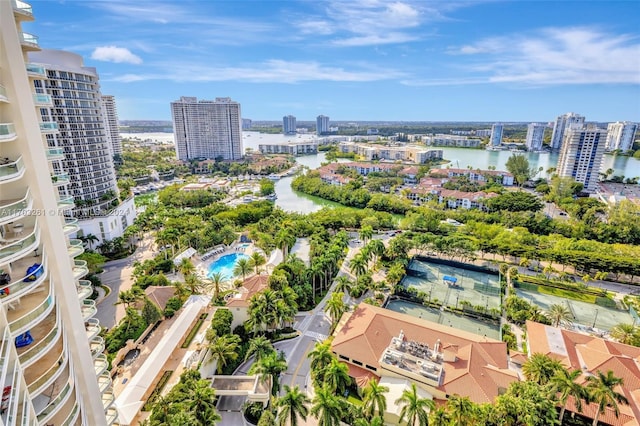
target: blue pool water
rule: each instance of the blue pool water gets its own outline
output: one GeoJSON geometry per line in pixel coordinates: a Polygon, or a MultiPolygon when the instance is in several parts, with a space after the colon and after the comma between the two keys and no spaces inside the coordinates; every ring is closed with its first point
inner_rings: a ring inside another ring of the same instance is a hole
{"type": "Polygon", "coordinates": [[[249,256],[241,253],[232,253],[223,256],[216,260],[209,266],[209,270],[207,276],[210,277],[214,274],[218,272],[222,274],[224,280],[228,280],[234,277],[233,270],[237,261],[242,258],[249,259],[249,256]]]}

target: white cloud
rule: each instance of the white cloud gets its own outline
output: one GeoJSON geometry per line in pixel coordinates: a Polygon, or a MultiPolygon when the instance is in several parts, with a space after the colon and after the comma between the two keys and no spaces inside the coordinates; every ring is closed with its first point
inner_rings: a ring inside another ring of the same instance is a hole
{"type": "Polygon", "coordinates": [[[336,40],[332,43],[337,46],[343,46],[347,47],[392,44],[402,43],[417,40],[418,37],[402,33],[389,33],[385,34],[373,34],[362,36],[358,36],[336,40]]]}
{"type": "Polygon", "coordinates": [[[101,46],[94,49],[91,58],[96,60],[110,62],[120,63],[141,64],[143,59],[132,53],[129,49],[115,46],[101,46]]]}

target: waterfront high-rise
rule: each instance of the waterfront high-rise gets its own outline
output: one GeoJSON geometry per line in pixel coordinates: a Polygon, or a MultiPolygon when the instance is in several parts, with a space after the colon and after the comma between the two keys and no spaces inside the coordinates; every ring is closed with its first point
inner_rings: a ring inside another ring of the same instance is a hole
{"type": "Polygon", "coordinates": [[[41,116],[58,124],[58,132],[46,135],[48,146],[62,149],[64,153],[61,168],[55,167],[57,175],[56,181],[66,196],[73,197],[75,206],[69,214],[78,219],[82,234],[87,235],[91,234],[98,238],[97,244],[122,236],[126,227],[132,224],[136,213],[132,197],[126,198],[121,202],[115,173],[110,131],[112,131],[105,118],[114,121],[117,135],[117,117],[114,110],[110,117],[105,117],[98,75],[95,68],[84,66],[82,57],[74,53],[57,50],[43,50],[29,54],[30,61],[44,67],[47,71],[46,78],[34,78],[33,84],[36,91],[48,94],[53,104],[40,107],[41,116]]]}
{"type": "Polygon", "coordinates": [[[534,123],[530,123],[527,129],[526,142],[526,146],[528,151],[539,151],[542,149],[544,134],[546,126],[542,124],[534,123]]]}
{"type": "Polygon", "coordinates": [[[104,125],[105,127],[107,140],[111,149],[111,156],[122,156],[122,143],[119,131],[118,115],[114,96],[110,95],[101,95],[101,101],[104,125]]]}
{"type": "Polygon", "coordinates": [[[209,159],[238,160],[242,158],[241,112],[239,103],[227,98],[217,98],[213,101],[203,100],[198,101],[196,97],[181,97],[180,100],[171,103],[171,108],[176,150],[178,159],[185,161],[196,159],[209,159]]]}
{"type": "Polygon", "coordinates": [[[319,115],[316,120],[316,131],[317,135],[320,135],[325,134],[329,132],[329,120],[330,120],[328,116],[320,115],[319,115]]]}
{"type": "Polygon", "coordinates": [[[498,146],[500,146],[502,142],[503,132],[503,125],[500,123],[496,123],[492,125],[489,145],[493,147],[498,146]]]}
{"type": "Polygon", "coordinates": [[[0,373],[3,389],[0,411],[0,425],[112,425],[117,419],[117,411],[112,406],[111,380],[98,321],[92,318],[97,312],[90,282],[82,279],[88,272],[86,262],[75,258],[84,251],[81,241],[68,238],[79,229],[75,219],[65,219],[64,212],[74,207],[73,199],[62,186],[67,177],[60,174],[65,156],[64,147],[51,145],[48,136],[60,133],[59,126],[47,112],[54,104],[52,96],[44,92],[44,86],[34,84],[49,79],[46,67],[28,62],[27,52],[39,51],[38,38],[23,31],[23,22],[34,20],[31,5],[21,0],[0,1],[0,148],[0,294],[0,373]]]}
{"type": "Polygon", "coordinates": [[[593,127],[586,128],[570,128],[566,131],[558,163],[557,172],[560,177],[569,177],[584,185],[584,190],[588,192],[593,192],[596,188],[597,183],[602,164],[602,160],[605,149],[606,131],[593,127]]]}
{"type": "Polygon", "coordinates": [[[558,151],[561,149],[564,138],[565,132],[570,129],[579,129],[584,127],[585,117],[575,113],[571,112],[558,116],[554,124],[550,145],[553,151],[558,151]]]}
{"type": "Polygon", "coordinates": [[[288,115],[283,117],[283,132],[285,135],[290,134],[295,134],[296,132],[296,117],[291,115],[288,115]]]}
{"type": "Polygon", "coordinates": [[[637,127],[636,123],[626,121],[622,122],[609,123],[607,130],[606,150],[610,151],[619,150],[624,152],[632,149],[637,127]]]}

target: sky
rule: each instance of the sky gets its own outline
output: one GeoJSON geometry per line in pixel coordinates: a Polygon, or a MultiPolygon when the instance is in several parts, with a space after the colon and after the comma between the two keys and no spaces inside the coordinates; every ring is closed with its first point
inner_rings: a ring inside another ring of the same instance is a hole
{"type": "Polygon", "coordinates": [[[228,97],[241,103],[243,117],[258,120],[278,120],[289,113],[301,120],[313,120],[322,113],[337,121],[501,121],[505,122],[552,121],[558,115],[571,111],[585,115],[588,121],[640,120],[640,1],[467,1],[445,0],[396,1],[372,0],[331,1],[111,0],[32,0],[36,20],[25,24],[23,30],[39,36],[42,48],[68,50],[84,56],[85,65],[98,68],[102,93],[115,95],[120,119],[170,120],[170,102],[182,96],[196,96],[201,99],[228,97]]]}

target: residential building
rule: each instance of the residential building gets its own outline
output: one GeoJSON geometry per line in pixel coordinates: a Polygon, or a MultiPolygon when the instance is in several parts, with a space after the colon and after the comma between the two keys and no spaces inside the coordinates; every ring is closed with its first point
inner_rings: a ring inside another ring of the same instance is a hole
{"type": "Polygon", "coordinates": [[[495,193],[488,193],[483,191],[471,192],[438,188],[431,189],[418,186],[407,191],[406,197],[416,205],[421,205],[431,200],[434,200],[441,204],[445,203],[447,208],[456,209],[458,208],[487,210],[486,201],[499,195],[495,193]]]}
{"type": "Polygon", "coordinates": [[[0,404],[0,425],[110,425],[117,421],[118,414],[112,406],[113,398],[110,379],[99,322],[93,318],[97,311],[94,301],[88,298],[92,293],[91,283],[82,279],[88,272],[86,262],[74,259],[84,251],[81,241],[68,237],[79,229],[75,220],[65,218],[63,213],[73,207],[73,197],[68,196],[66,190],[51,180],[61,171],[64,154],[63,146],[52,146],[48,135],[59,133],[59,126],[46,112],[53,104],[52,96],[44,92],[44,85],[34,86],[35,81],[47,81],[48,73],[45,67],[29,62],[27,53],[40,50],[37,36],[24,32],[23,24],[34,19],[32,5],[20,0],[0,2],[0,152],[0,271],[0,374],[3,392],[0,404]]]}
{"type": "Polygon", "coordinates": [[[626,121],[622,122],[609,123],[607,129],[606,150],[609,151],[619,150],[625,152],[632,149],[638,125],[635,123],[626,121]]]}
{"type": "Polygon", "coordinates": [[[242,126],[242,130],[250,130],[252,127],[252,120],[250,119],[242,118],[241,120],[242,126]]]}
{"type": "Polygon", "coordinates": [[[585,117],[572,112],[570,112],[559,116],[558,116],[554,124],[550,145],[553,151],[558,151],[561,149],[565,132],[571,129],[575,129],[584,127],[585,117]]]}
{"type": "Polygon", "coordinates": [[[443,159],[443,150],[426,150],[422,147],[418,146],[410,145],[386,146],[351,142],[340,142],[338,148],[341,152],[346,153],[353,152],[367,161],[379,160],[402,161],[410,162],[419,164],[423,164],[429,161],[443,159]]]}
{"type": "Polygon", "coordinates": [[[283,117],[283,132],[285,135],[290,134],[295,134],[296,132],[296,117],[291,115],[288,115],[283,117]]]}
{"type": "Polygon", "coordinates": [[[29,59],[47,70],[47,78],[33,78],[33,84],[36,92],[46,94],[51,98],[52,105],[40,105],[40,112],[43,118],[57,123],[59,132],[46,135],[48,146],[53,149],[62,149],[64,157],[60,165],[54,165],[54,183],[63,189],[65,195],[73,198],[74,206],[69,215],[79,220],[80,234],[93,234],[99,239],[98,244],[123,235],[125,228],[133,223],[136,212],[132,197],[120,202],[114,166],[110,120],[116,122],[115,134],[117,134],[117,117],[114,110],[110,117],[103,115],[104,107],[99,85],[99,78],[95,68],[84,66],[82,57],[74,53],[56,50],[43,50],[29,53],[29,59]]]}
{"type": "MultiPolygon", "coordinates": [[[[569,370],[578,370],[583,373],[577,380],[578,384],[586,385],[588,377],[601,372],[606,375],[610,370],[615,377],[624,379],[622,384],[614,389],[626,397],[628,404],[618,403],[619,414],[612,408],[608,406],[604,408],[604,412],[598,416],[599,424],[622,426],[638,425],[640,414],[640,365],[638,361],[640,357],[640,348],[596,337],[591,333],[585,334],[545,325],[527,320],[526,327],[527,332],[526,337],[530,354],[540,354],[547,355],[553,359],[558,361],[569,370]]],[[[597,403],[586,404],[583,400],[580,415],[594,419],[599,408],[597,403]]],[[[570,396],[567,401],[566,410],[572,413],[578,413],[574,398],[570,396]]]]}
{"type": "Polygon", "coordinates": [[[514,176],[510,172],[494,170],[476,170],[453,168],[449,168],[445,169],[433,169],[429,172],[431,176],[435,176],[444,174],[450,179],[463,176],[469,179],[470,181],[485,184],[490,180],[494,180],[499,183],[505,186],[510,186],[514,185],[514,176]]]}
{"type": "Polygon", "coordinates": [[[482,138],[486,137],[490,137],[491,135],[492,130],[490,129],[482,129],[478,130],[475,130],[475,135],[478,137],[482,138]]]}
{"type": "Polygon", "coordinates": [[[180,100],[171,103],[171,108],[174,131],[175,145],[178,159],[186,161],[197,159],[211,159],[238,160],[242,158],[241,108],[239,103],[227,98],[217,98],[213,101],[205,100],[199,100],[195,97],[181,97],[180,100]]]}
{"type": "Polygon", "coordinates": [[[102,111],[107,140],[111,149],[111,156],[122,156],[122,143],[119,129],[119,125],[116,105],[114,96],[110,95],[101,95],[102,105],[102,111]]]}
{"type": "Polygon", "coordinates": [[[526,142],[526,146],[528,151],[539,151],[542,149],[544,134],[546,127],[545,125],[536,123],[530,123],[527,129],[526,142]]]}
{"type": "Polygon", "coordinates": [[[595,191],[602,163],[602,159],[605,148],[605,144],[607,132],[601,129],[594,128],[576,129],[566,131],[559,158],[557,170],[558,176],[571,178],[578,182],[583,183],[585,192],[591,192],[595,191]]]}
{"type": "Polygon", "coordinates": [[[503,125],[500,123],[496,123],[492,125],[489,145],[493,147],[500,146],[502,142],[503,132],[503,125]]]}
{"type": "Polygon", "coordinates": [[[263,154],[287,154],[296,156],[314,154],[318,152],[318,144],[317,140],[312,142],[296,142],[276,144],[259,144],[259,152],[263,154]]]}
{"type": "MultiPolygon", "coordinates": [[[[377,380],[380,385],[387,386],[400,393],[414,382],[424,397],[442,401],[455,394],[469,397],[474,403],[489,403],[508,388],[510,383],[518,380],[517,372],[510,369],[506,343],[382,308],[362,303],[342,317],[337,327],[330,348],[348,368],[348,373],[359,387],[364,387],[369,380],[377,380]]],[[[396,397],[387,397],[388,406],[384,416],[387,423],[398,424],[399,407],[395,403],[396,397]]]]}
{"type": "Polygon", "coordinates": [[[263,291],[268,288],[268,275],[255,275],[246,279],[245,279],[243,283],[231,297],[227,298],[226,306],[233,314],[233,319],[232,328],[245,323],[249,317],[248,309],[250,305],[250,301],[251,297],[263,291]]]}
{"type": "Polygon", "coordinates": [[[316,131],[317,135],[327,134],[330,130],[329,122],[330,120],[328,116],[320,115],[319,115],[316,120],[316,131]]]}
{"type": "Polygon", "coordinates": [[[440,146],[467,147],[475,148],[481,146],[481,140],[476,138],[470,138],[466,136],[462,136],[454,134],[450,135],[446,134],[438,134],[434,135],[425,137],[425,141],[427,145],[440,146]]]}

